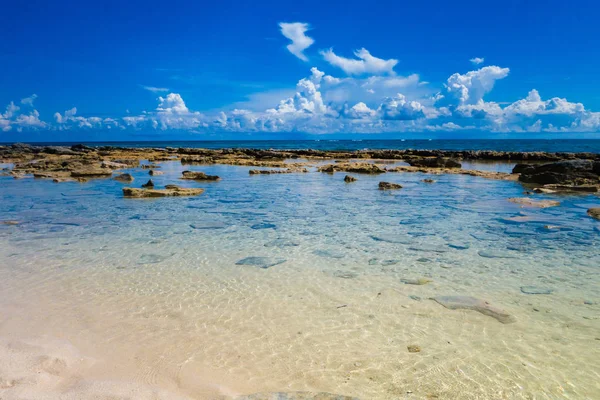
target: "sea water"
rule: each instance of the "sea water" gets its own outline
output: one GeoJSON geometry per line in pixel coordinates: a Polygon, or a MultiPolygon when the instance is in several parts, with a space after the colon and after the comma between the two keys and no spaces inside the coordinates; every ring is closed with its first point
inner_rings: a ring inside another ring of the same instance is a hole
{"type": "MultiPolygon", "coordinates": [[[[338,393],[364,399],[419,398],[570,398],[600,398],[600,223],[585,215],[588,208],[600,205],[597,194],[535,195],[536,199],[559,200],[560,207],[526,209],[506,199],[525,196],[521,183],[458,175],[395,173],[374,176],[358,175],[355,183],[344,183],[344,173],[328,174],[315,172],[272,175],[249,175],[247,167],[219,165],[183,166],[177,161],[160,163],[163,175],[151,177],[157,187],[167,184],[206,188],[202,196],[185,198],[128,199],[121,196],[124,185],[138,187],[150,178],[146,169],[125,170],[136,178],[131,185],[107,179],[55,184],[51,180],[0,178],[0,220],[17,220],[19,225],[0,225],[0,336],[22,337],[49,336],[67,340],[95,361],[95,376],[140,382],[199,398],[230,398],[249,393],[305,391],[338,393]],[[448,295],[473,296],[514,316],[515,323],[505,324],[475,311],[447,309],[430,298],[448,295]],[[193,182],[178,179],[185,168],[221,176],[218,182],[193,182]],[[402,190],[384,191],[376,189],[380,180],[403,184],[402,190]],[[423,278],[432,281],[421,286],[409,283],[423,278]],[[413,354],[406,349],[413,344],[422,350],[413,354]],[[421,182],[431,177],[436,183],[421,182]]],[[[509,170],[511,165],[487,165],[481,169],[509,170]]]]}

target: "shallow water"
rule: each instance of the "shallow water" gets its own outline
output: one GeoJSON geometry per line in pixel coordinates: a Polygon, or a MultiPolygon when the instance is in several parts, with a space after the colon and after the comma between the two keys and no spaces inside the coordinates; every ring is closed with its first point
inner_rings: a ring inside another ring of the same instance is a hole
{"type": "MultiPolygon", "coordinates": [[[[116,378],[154,385],[198,398],[229,398],[255,392],[300,390],[339,393],[365,399],[416,398],[600,398],[600,223],[586,216],[586,209],[600,203],[597,195],[556,196],[536,195],[539,199],[559,199],[561,206],[547,209],[523,208],[505,199],[524,196],[520,183],[457,175],[434,176],[435,184],[424,184],[427,174],[391,173],[380,176],[357,175],[357,183],[343,183],[344,174],[307,173],[253,176],[242,166],[182,166],[177,162],[161,163],[165,175],[152,177],[157,187],[170,183],[207,189],[203,195],[194,198],[124,199],[120,193],[124,184],[111,180],[94,180],[84,184],[0,177],[0,220],[18,220],[19,226],[0,225],[0,336],[49,336],[65,339],[97,362],[88,373],[91,378],[116,378]],[[480,298],[513,315],[517,322],[506,324],[474,311],[447,309],[428,298],[446,295],[465,295],[480,298]],[[185,168],[222,176],[219,182],[197,183],[177,179],[185,168]],[[377,191],[380,179],[404,185],[400,191],[377,191]],[[432,282],[421,286],[402,283],[428,277],[432,282]],[[409,353],[408,345],[419,345],[422,352],[409,353]]],[[[131,170],[136,188],[148,179],[147,170],[131,170]]],[[[507,165],[475,165],[477,169],[506,170],[507,165]]]]}

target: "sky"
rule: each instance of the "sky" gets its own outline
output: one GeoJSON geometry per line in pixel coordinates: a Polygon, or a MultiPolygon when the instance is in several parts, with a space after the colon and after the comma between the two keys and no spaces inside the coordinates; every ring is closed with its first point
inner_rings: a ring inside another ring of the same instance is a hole
{"type": "Polygon", "coordinates": [[[597,18],[600,4],[593,1],[528,1],[505,0],[501,2],[463,1],[312,1],[292,2],[258,1],[68,1],[36,1],[6,2],[0,14],[0,127],[0,142],[21,141],[157,140],[334,138],[421,138],[600,138],[600,49],[597,18]]]}

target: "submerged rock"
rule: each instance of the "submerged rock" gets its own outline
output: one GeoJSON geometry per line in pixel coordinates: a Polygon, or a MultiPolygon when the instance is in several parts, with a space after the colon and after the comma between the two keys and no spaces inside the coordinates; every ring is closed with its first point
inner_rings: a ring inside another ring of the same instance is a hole
{"type": "Polygon", "coordinates": [[[470,248],[470,246],[469,244],[455,243],[448,243],[448,247],[459,250],[466,250],[470,248]]]}
{"type": "Polygon", "coordinates": [[[436,181],[432,179],[423,179],[422,182],[427,183],[435,183],[436,181]]]}
{"type": "Polygon", "coordinates": [[[431,299],[445,307],[452,310],[463,309],[476,311],[493,318],[504,324],[506,324],[515,322],[515,318],[503,310],[493,307],[487,302],[483,300],[468,296],[438,296],[431,299]]]}
{"type": "Polygon", "coordinates": [[[267,257],[255,256],[250,256],[252,257],[247,257],[236,262],[236,265],[256,266],[260,268],[265,269],[284,263],[286,260],[284,259],[267,257]]]}
{"type": "Polygon", "coordinates": [[[287,239],[275,239],[275,240],[268,242],[263,245],[266,247],[281,247],[279,248],[286,247],[294,247],[299,246],[299,244],[291,240],[287,239]]]}
{"type": "Polygon", "coordinates": [[[225,229],[227,226],[225,223],[216,221],[217,222],[205,222],[190,224],[189,226],[194,229],[199,230],[225,229]]]}
{"type": "Polygon", "coordinates": [[[346,175],[344,178],[344,182],[349,183],[357,181],[357,178],[354,177],[349,175],[346,175]]]}
{"type": "Polygon", "coordinates": [[[182,174],[182,179],[194,180],[203,181],[215,181],[220,180],[220,177],[215,175],[208,175],[203,172],[195,171],[183,171],[182,174]]]}
{"type": "Polygon", "coordinates": [[[132,175],[128,173],[124,173],[116,176],[112,179],[122,182],[132,182],[134,179],[132,175]]]}
{"type": "Polygon", "coordinates": [[[554,290],[549,288],[545,288],[533,286],[522,286],[520,289],[522,293],[526,294],[537,295],[546,295],[550,294],[554,292],[554,290]]]}
{"type": "Polygon", "coordinates": [[[515,258],[515,257],[509,254],[498,252],[486,250],[480,250],[478,253],[479,256],[486,258],[504,258],[506,259],[511,258],[515,258]]]}
{"type": "Polygon", "coordinates": [[[596,208],[591,208],[587,210],[587,214],[591,217],[600,220],[600,207],[594,207],[596,208]]]}
{"type": "Polygon", "coordinates": [[[390,243],[401,244],[408,244],[412,242],[410,240],[401,238],[396,236],[386,235],[370,235],[371,239],[377,241],[390,243]]]}
{"type": "Polygon", "coordinates": [[[420,346],[413,344],[407,346],[407,350],[411,353],[416,353],[421,352],[421,350],[420,346]]]}
{"type": "Polygon", "coordinates": [[[276,225],[271,223],[260,223],[252,225],[251,224],[250,228],[255,230],[270,229],[276,229],[276,225]]]}
{"type": "Polygon", "coordinates": [[[335,277],[345,279],[352,279],[357,277],[359,275],[355,273],[349,271],[335,270],[332,275],[335,277]]]}
{"type": "Polygon", "coordinates": [[[425,285],[429,283],[434,282],[432,280],[427,278],[422,277],[420,278],[413,279],[405,278],[401,279],[401,282],[412,285],[425,285]]]}
{"type": "Polygon", "coordinates": [[[549,208],[550,207],[560,206],[560,202],[552,200],[537,200],[526,197],[523,198],[510,198],[507,200],[513,203],[522,205],[524,207],[549,208]]]}
{"type": "Polygon", "coordinates": [[[399,184],[381,181],[382,182],[379,182],[378,188],[381,190],[390,190],[399,189],[403,188],[403,186],[399,184]]]}
{"type": "Polygon", "coordinates": [[[180,196],[194,196],[202,194],[204,191],[204,189],[198,188],[188,188],[170,187],[172,188],[158,189],[147,189],[127,188],[123,188],[123,193],[125,197],[134,198],[155,198],[159,197],[180,196]]]}
{"type": "Polygon", "coordinates": [[[342,253],[330,250],[314,250],[312,253],[319,256],[329,258],[340,259],[346,256],[342,253]]]}

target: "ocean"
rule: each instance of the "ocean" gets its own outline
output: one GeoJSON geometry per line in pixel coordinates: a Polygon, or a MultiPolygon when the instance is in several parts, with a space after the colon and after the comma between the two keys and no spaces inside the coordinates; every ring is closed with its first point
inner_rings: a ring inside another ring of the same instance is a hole
{"type": "MultiPolygon", "coordinates": [[[[377,176],[354,174],[358,181],[345,184],[344,173],[325,174],[310,167],[308,173],[249,175],[250,167],[226,165],[183,166],[177,161],[159,162],[163,175],[151,177],[158,188],[170,183],[206,189],[202,196],[186,198],[128,199],[121,194],[125,184],[111,179],[58,183],[43,179],[0,177],[0,219],[18,224],[0,224],[0,337],[24,340],[27,345],[11,346],[0,340],[0,354],[25,354],[39,374],[31,377],[0,368],[0,381],[28,391],[30,380],[41,379],[66,383],[71,376],[85,377],[86,384],[105,393],[142,393],[155,387],[164,392],[157,398],[234,399],[257,392],[329,392],[365,399],[419,398],[459,399],[600,399],[600,222],[585,215],[588,208],[600,205],[598,194],[536,195],[536,199],[560,201],[560,206],[546,208],[524,207],[506,199],[525,196],[521,183],[463,175],[436,175],[421,173],[389,173],[377,176]],[[477,298],[479,311],[442,306],[451,295],[477,298]],[[218,182],[190,182],[179,179],[186,168],[222,177],[218,182]],[[402,190],[382,191],[376,187],[381,180],[402,184],[402,190]]],[[[233,147],[342,149],[383,148],[419,148],[599,152],[600,141],[329,141],[305,142],[159,142],[134,144],[140,147],[233,147]]],[[[512,163],[472,163],[468,167],[510,172],[512,163]]],[[[130,168],[136,188],[149,179],[148,169],[130,168]]]]}

